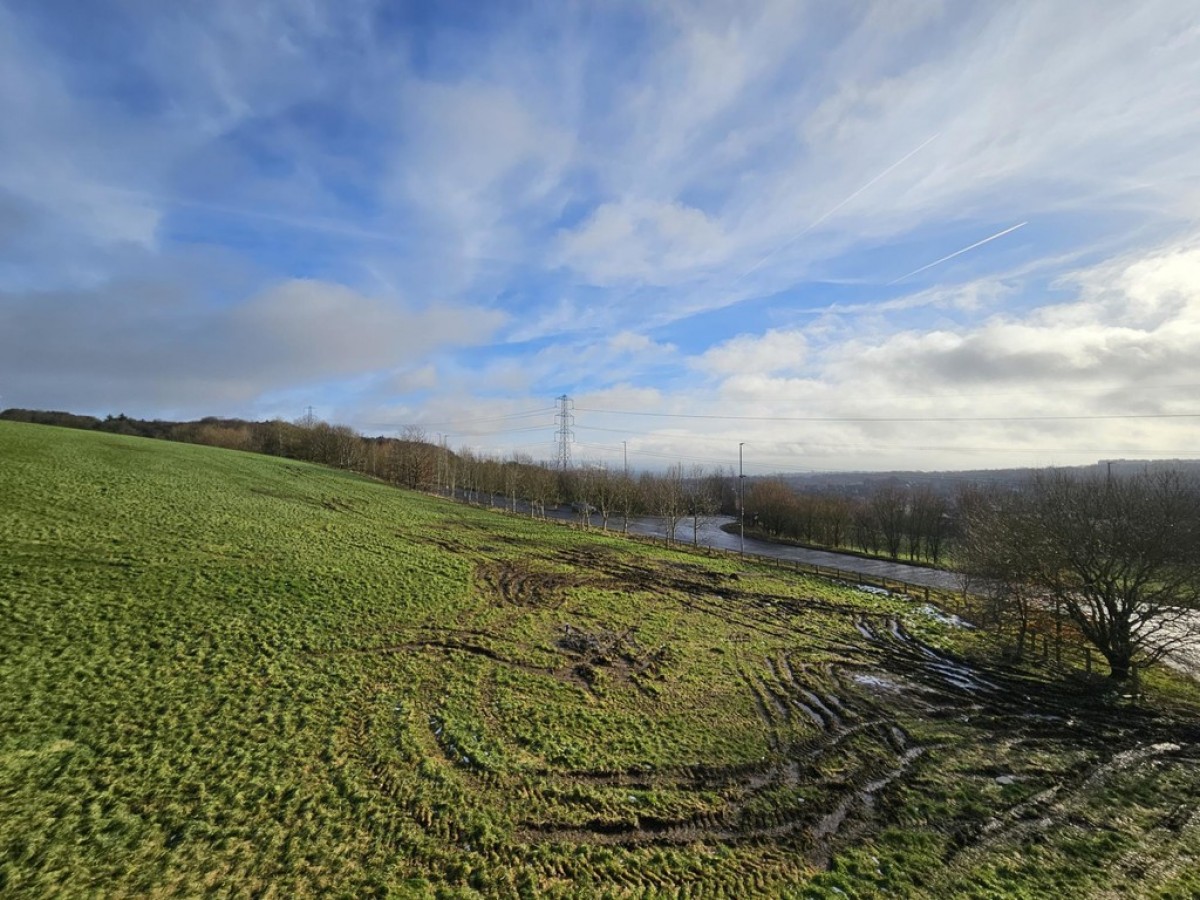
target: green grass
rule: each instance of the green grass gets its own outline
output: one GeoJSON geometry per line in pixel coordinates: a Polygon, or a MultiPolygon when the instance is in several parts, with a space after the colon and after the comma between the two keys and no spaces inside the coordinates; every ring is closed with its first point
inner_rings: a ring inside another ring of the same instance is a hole
{"type": "MultiPolygon", "coordinates": [[[[893,619],[929,645],[986,653],[987,641],[941,626],[899,598],[875,597],[832,583],[560,528],[401,492],[341,472],[250,454],[0,422],[0,894],[7,896],[318,896],[954,896],[1081,896],[1107,885],[1127,896],[1189,896],[1197,889],[1199,768],[1184,750],[1155,749],[1126,766],[1112,764],[1116,752],[1182,744],[1196,687],[1158,672],[1151,681],[1176,711],[1174,718],[1088,706],[1086,725],[1030,725],[1017,701],[942,695],[916,649],[863,636],[863,622],[884,634],[893,619]],[[1020,809],[1028,808],[1062,826],[1029,831],[1020,809]]],[[[1066,701],[1033,679],[1025,688],[1056,716],[1066,701]]]]}

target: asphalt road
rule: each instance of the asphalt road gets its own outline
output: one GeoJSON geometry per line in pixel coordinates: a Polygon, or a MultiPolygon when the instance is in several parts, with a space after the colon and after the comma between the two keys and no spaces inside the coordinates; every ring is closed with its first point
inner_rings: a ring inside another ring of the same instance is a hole
{"type": "MultiPolygon", "coordinates": [[[[886,579],[905,582],[909,584],[947,590],[961,590],[961,577],[954,573],[896,562],[863,558],[853,555],[773,543],[746,537],[744,552],[758,556],[840,569],[849,572],[859,573],[874,579],[886,579]]],[[[737,552],[740,548],[739,536],[722,530],[720,526],[737,520],[722,516],[701,524],[696,536],[698,545],[737,552]]],[[[629,532],[642,535],[663,537],[666,533],[666,523],[656,517],[638,517],[630,520],[629,532]]],[[[693,542],[693,528],[690,520],[684,520],[676,527],[676,541],[689,544],[693,542]]],[[[565,509],[547,511],[548,516],[579,521],[580,515],[565,509]]],[[[620,517],[611,517],[609,523],[610,530],[620,530],[622,523],[620,517]]],[[[599,516],[592,516],[592,526],[598,528],[602,525],[599,516]]]]}

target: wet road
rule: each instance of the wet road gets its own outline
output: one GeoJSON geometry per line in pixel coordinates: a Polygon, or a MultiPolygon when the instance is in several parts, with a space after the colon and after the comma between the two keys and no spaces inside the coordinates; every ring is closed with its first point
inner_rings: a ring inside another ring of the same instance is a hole
{"type": "MultiPolygon", "coordinates": [[[[747,537],[745,541],[745,553],[757,556],[839,569],[848,572],[860,573],[871,578],[901,581],[909,584],[956,591],[962,588],[960,577],[954,573],[896,562],[863,558],[852,555],[772,543],[747,537]]],[[[738,535],[725,532],[720,526],[737,520],[723,516],[701,525],[696,536],[698,545],[737,552],[740,547],[738,535]]],[[[656,517],[630,518],[629,531],[639,535],[663,537],[666,532],[666,523],[656,517]]],[[[676,527],[676,541],[693,544],[693,528],[690,520],[684,520],[676,527]]],[[[565,509],[547,511],[548,517],[580,521],[580,516],[565,509]]],[[[620,517],[610,517],[608,529],[620,531],[622,523],[620,517]]],[[[601,525],[600,516],[592,516],[592,525],[598,529],[601,525]]]]}

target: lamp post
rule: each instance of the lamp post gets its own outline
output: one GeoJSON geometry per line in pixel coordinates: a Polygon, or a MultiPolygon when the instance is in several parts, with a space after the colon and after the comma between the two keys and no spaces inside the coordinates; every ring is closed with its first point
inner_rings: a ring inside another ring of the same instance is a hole
{"type": "Polygon", "coordinates": [[[740,442],[739,446],[739,523],[740,545],[740,553],[744,558],[744,484],[743,463],[743,450],[744,442],[740,442]]]}

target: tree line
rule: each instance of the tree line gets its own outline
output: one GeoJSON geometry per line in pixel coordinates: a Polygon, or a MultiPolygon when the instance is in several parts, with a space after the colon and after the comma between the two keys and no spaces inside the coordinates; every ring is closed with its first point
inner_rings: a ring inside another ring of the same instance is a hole
{"type": "Polygon", "coordinates": [[[674,465],[659,473],[617,471],[584,463],[563,472],[524,453],[500,457],[435,444],[419,426],[407,426],[398,437],[365,437],[348,427],[314,419],[257,421],[212,417],[186,422],[135,419],[122,414],[100,418],[57,411],[10,409],[0,414],[5,419],[208,445],[310,461],[353,471],[403,487],[441,491],[471,502],[524,508],[544,518],[546,510],[568,505],[580,511],[580,521],[588,526],[594,513],[604,529],[616,525],[624,529],[634,515],[661,516],[670,540],[689,523],[691,542],[698,542],[700,528],[719,514],[737,515],[744,487],[745,521],[752,533],[833,549],[940,563],[955,532],[955,502],[929,488],[887,483],[876,487],[864,498],[830,491],[799,491],[776,479],[747,479],[743,486],[731,468],[674,465]]]}
{"type": "Polygon", "coordinates": [[[185,442],[291,458],[349,470],[402,487],[439,492],[472,503],[526,511],[532,516],[545,518],[547,510],[569,506],[587,528],[598,517],[601,529],[627,529],[632,516],[657,515],[666,520],[668,540],[673,541],[685,520],[691,524],[691,541],[698,544],[700,528],[721,512],[735,511],[735,479],[731,471],[678,464],[661,473],[619,471],[585,463],[564,471],[524,454],[497,456],[436,444],[417,426],[406,427],[398,437],[364,437],[351,428],[314,419],[258,421],[212,417],[186,422],[136,419],[122,415],[100,418],[57,411],[10,409],[0,413],[0,419],[185,442]]]}
{"type": "Polygon", "coordinates": [[[753,480],[746,488],[746,513],[748,523],[768,536],[836,550],[854,550],[870,555],[886,555],[893,559],[923,560],[935,564],[942,563],[948,542],[956,536],[956,501],[925,486],[914,487],[899,483],[885,483],[874,487],[864,497],[826,491],[798,491],[778,479],[753,480]]]}

